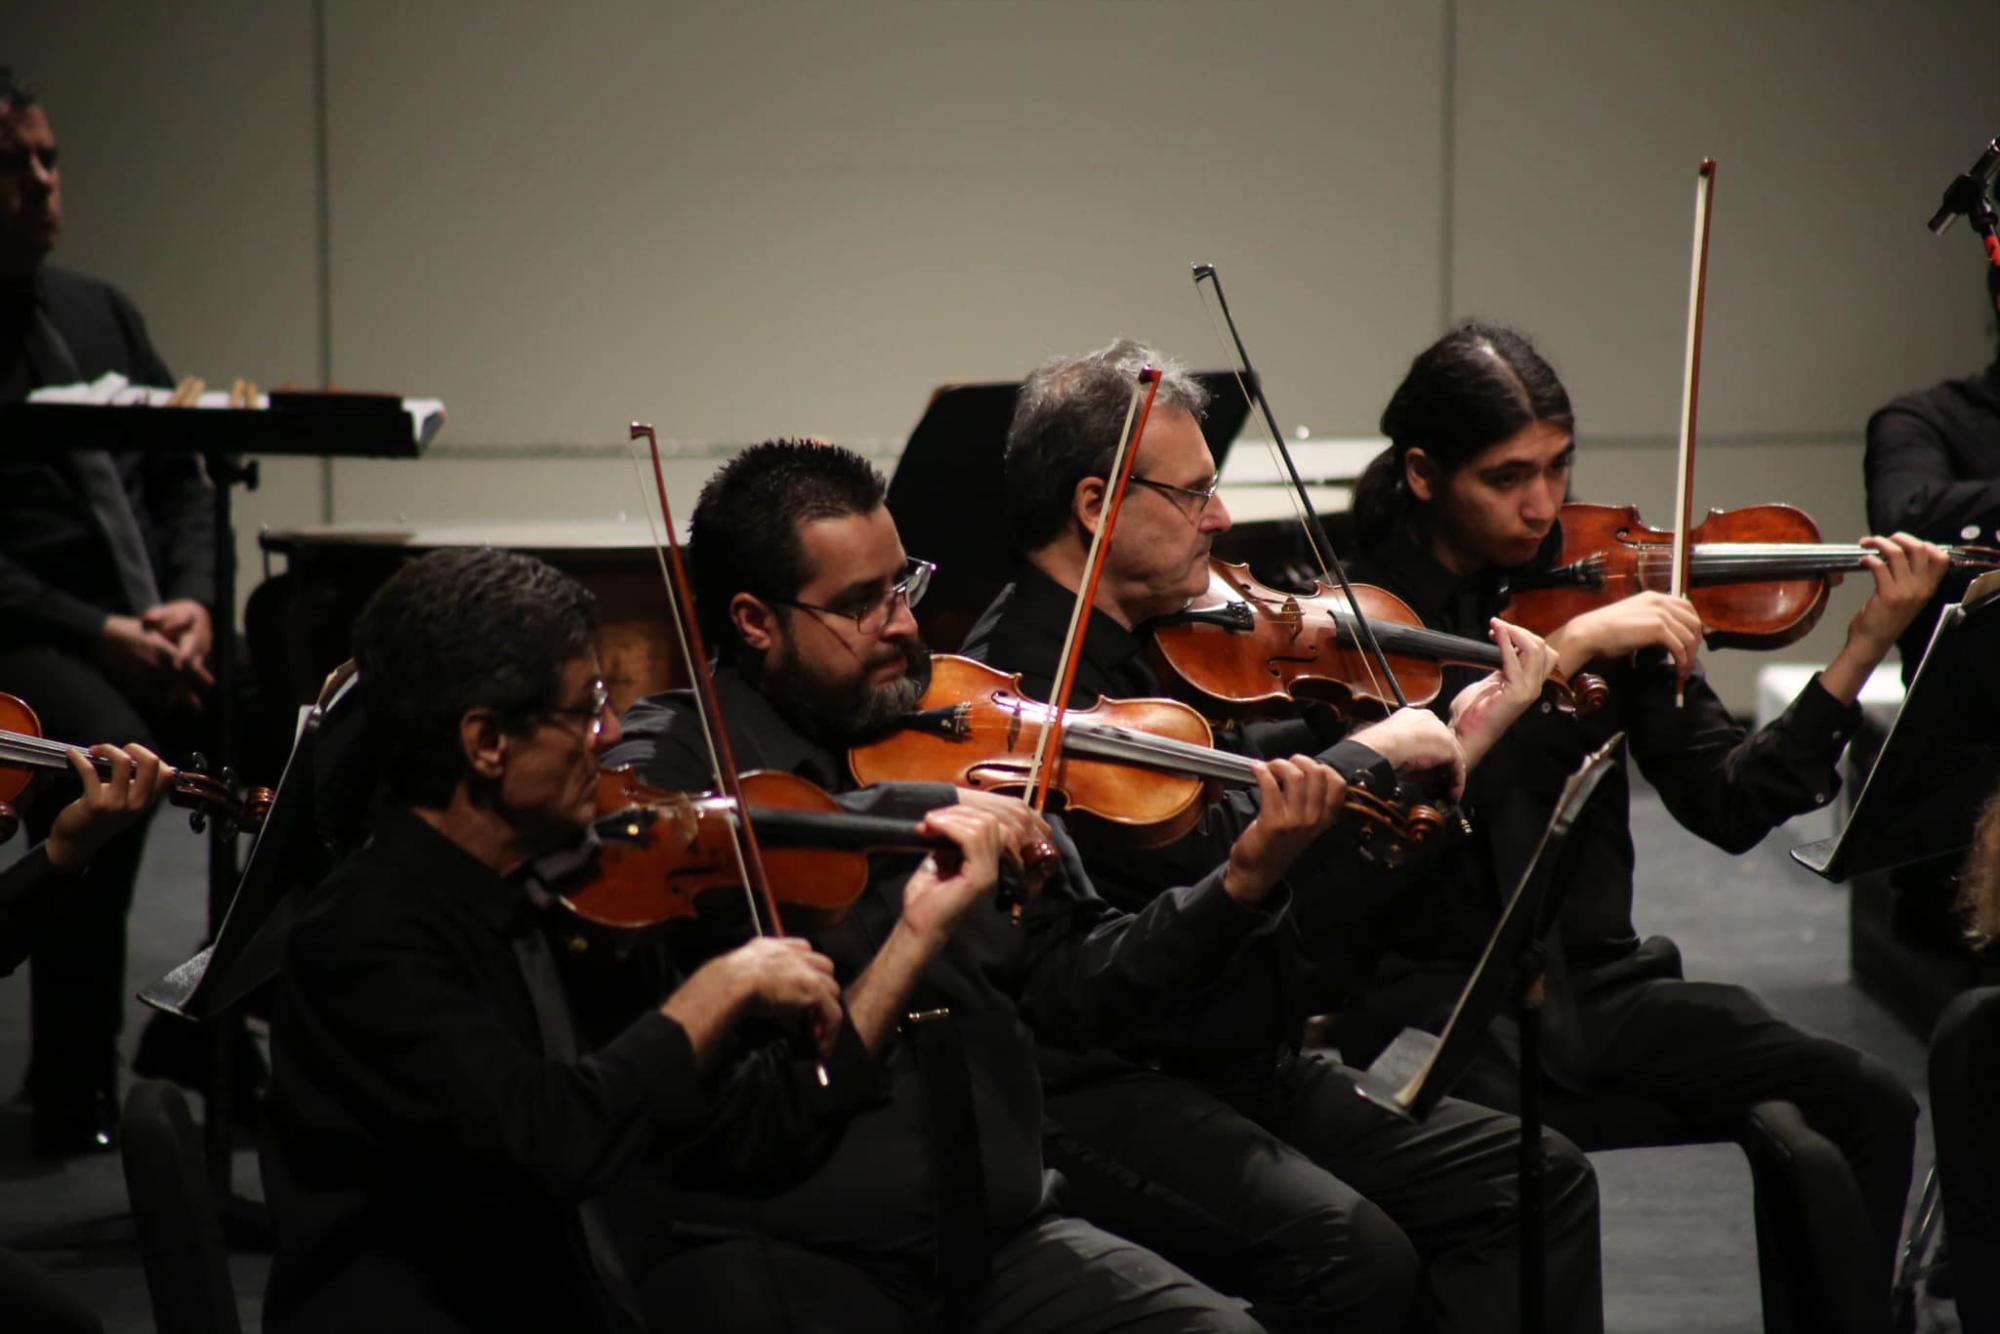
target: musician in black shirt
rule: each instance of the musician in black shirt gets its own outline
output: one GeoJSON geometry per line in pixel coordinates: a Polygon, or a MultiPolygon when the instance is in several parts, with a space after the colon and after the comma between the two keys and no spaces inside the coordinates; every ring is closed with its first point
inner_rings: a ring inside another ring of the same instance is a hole
{"type": "MultiPolygon", "coordinates": [[[[79,449],[37,456],[30,442],[13,441],[0,466],[0,689],[29,701],[50,736],[121,737],[161,750],[161,732],[186,727],[208,680],[214,554],[209,490],[191,456],[79,449]]],[[[132,302],[103,282],[45,264],[62,223],[58,146],[45,109],[0,67],[0,402],[19,402],[35,387],[93,379],[113,370],[144,386],[172,384],[132,302]]],[[[35,1107],[37,1147],[52,1153],[110,1146],[115,1123],[117,1042],[124,1006],[124,924],[144,836],[142,823],[120,836],[51,917],[31,971],[33,1045],[26,1087],[35,1107]]],[[[45,837],[52,808],[28,811],[29,833],[45,837]]]]}
{"type": "MultiPolygon", "coordinates": [[[[1203,1108],[1213,1121],[1252,1126],[1279,1146],[1260,1158],[1256,1180],[1286,1200],[1315,1194],[1322,1216],[1353,1218],[1353,1230],[1335,1238],[1328,1263],[1347,1280],[1321,1289],[1318,1318],[1341,1327],[1372,1327],[1380,1313],[1341,1305],[1370,1277],[1398,1270],[1430,1329],[1508,1329],[1517,1309],[1513,1195],[1518,1123],[1452,1098],[1415,1126],[1354,1095],[1356,1073],[1325,1053],[1299,1051],[1305,1015],[1341,1001],[1351,970],[1355,930],[1384,899],[1409,891],[1407,875],[1367,861],[1339,834],[1321,840],[1287,875],[1295,890],[1287,931],[1239,972],[1223,1041],[1165,1052],[1162,1064],[1225,1113],[1203,1108]]],[[[1048,694],[1135,373],[1145,364],[1166,369],[1107,557],[1070,704],[1167,693],[1147,658],[1153,623],[1208,587],[1209,546],[1231,523],[1197,419],[1206,404],[1200,385],[1150,349],[1125,340],[1091,355],[1052,358],[1024,382],[1008,436],[1005,499],[1020,565],[969,635],[964,652],[1020,676],[1029,695],[1048,694]]],[[[1240,1234],[1257,1234],[1259,1201],[1218,1201],[1213,1179],[1172,1152],[1188,1099],[1121,1100],[1100,1082],[1051,1079],[1049,1149],[1095,1217],[1167,1250],[1186,1224],[1154,1191],[1133,1191],[1132,1177],[1161,1178],[1180,1206],[1230,1218],[1240,1234]]],[[[1550,657],[1536,638],[1509,627],[1502,642],[1511,671],[1473,686],[1455,701],[1456,731],[1422,710],[1404,710],[1346,737],[1337,721],[1309,716],[1217,729],[1217,745],[1251,755],[1313,750],[1353,781],[1387,792],[1397,776],[1437,769],[1447,793],[1537,693],[1550,657]]],[[[1554,1188],[1544,1197],[1553,1329],[1601,1326],[1594,1183],[1582,1154],[1552,1135],[1545,1153],[1554,1188]]],[[[1076,835],[1106,895],[1127,906],[1141,905],[1174,879],[1215,860],[1230,831],[1259,810],[1257,794],[1237,790],[1212,804],[1192,834],[1163,849],[1137,853],[1085,826],[1076,835]]]]}
{"type": "MultiPolygon", "coordinates": [[[[484,548],[437,553],[399,570],[367,606],[354,637],[370,736],[389,790],[371,841],[310,897],[288,939],[272,1033],[274,1072],[262,1169],[279,1241],[265,1311],[272,1330],[463,1330],[642,1329],[639,1310],[600,1196],[645,1158],[698,1143],[716,1163],[756,1162],[768,1180],[803,1170],[876,1089],[864,1033],[847,1020],[830,962],[797,940],[757,939],[654,991],[606,1041],[586,1047],[548,939],[563,919],[542,886],[537,859],[570,846],[594,814],[598,755],[618,737],[596,664],[591,596],[551,566],[484,548]],[[740,1020],[757,1013],[801,1016],[818,1051],[737,1043],[740,1020]]],[[[991,855],[967,855],[964,883],[938,876],[934,889],[969,900],[991,855]]],[[[902,979],[891,966],[881,980],[891,1003],[902,979]]]]}
{"type": "MultiPolygon", "coordinates": [[[[1588,719],[1534,710],[1504,736],[1468,785],[1467,804],[1481,836],[1439,866],[1433,881],[1375,924],[1385,955],[1361,1003],[1343,1015],[1343,1048],[1365,1057],[1404,1024],[1437,1028],[1493,926],[1502,887],[1523,865],[1559,785],[1583,755],[1623,730],[1624,751],[1687,829],[1732,852],[1747,851],[1787,817],[1826,805],[1837,789],[1836,761],[1859,719],[1858,690],[1938,584],[1946,563],[1939,549],[1903,535],[1866,539],[1874,594],[1850,625],[1844,647],[1779,718],[1752,734],[1737,724],[1698,671],[1701,619],[1689,601],[1649,591],[1576,618],[1549,636],[1564,671],[1604,670],[1611,702],[1588,719]]],[[[1886,1323],[1890,1272],[1910,1175],[1916,1103],[1891,1073],[1873,1058],[1783,1022],[1745,988],[1683,979],[1679,952],[1663,937],[1640,942],[1631,920],[1635,857],[1629,826],[1629,781],[1622,766],[1610,772],[1570,833],[1550,887],[1559,902],[1550,961],[1545,1075],[1570,1090],[1630,1092],[1666,1105],[1697,1133],[1734,1139],[1749,1108],[1769,1098],[1790,1101],[1845,1157],[1869,1217],[1865,1252],[1886,1323]]],[[[1554,371],[1521,334],[1494,325],[1459,326],[1418,357],[1382,417],[1391,445],[1358,482],[1355,509],[1363,552],[1352,573],[1402,596],[1433,629],[1470,634],[1503,608],[1508,584],[1553,561],[1575,449],[1570,399],[1554,371]]],[[[1461,1091],[1497,1107],[1515,1107],[1521,1075],[1515,1025],[1503,1016],[1461,1091]]],[[[1551,1124],[1588,1113],[1588,1099],[1550,1101],[1551,1124]]]]}
{"type": "MultiPolygon", "coordinates": [[[[137,744],[122,748],[100,743],[91,752],[111,764],[103,777],[77,752],[70,759],[83,792],[54,816],[48,838],[0,872],[0,976],[10,975],[29,955],[49,914],[80,885],[80,878],[106,843],[146,815],[166,788],[165,769],[157,756],[137,744]]],[[[0,1324],[38,1334],[90,1334],[103,1328],[100,1319],[35,1262],[0,1246],[0,1324]]]]}
{"type": "MultiPolygon", "coordinates": [[[[1932,388],[1900,397],[1874,413],[1868,421],[1864,462],[1869,522],[1878,531],[1906,531],[1936,543],[2000,546],[2000,358],[1981,374],[1947,381],[1932,388]]],[[[1960,600],[1975,571],[1949,572],[1932,600],[1899,640],[1903,675],[1906,683],[1917,670],[1943,605],[1960,600]]],[[[1985,265],[1985,290],[1990,308],[2000,317],[2000,267],[1985,265]]]]}
{"type": "MultiPolygon", "coordinates": [[[[1005,1142],[1063,1169],[1072,1207],[1096,1223],[1158,1251],[1214,1287],[1246,1297],[1267,1329],[1402,1329],[1410,1318],[1423,1260],[1435,1262],[1426,1313],[1442,1328],[1491,1329],[1511,1316],[1513,1123],[1457,1103],[1406,1136],[1397,1117],[1365,1105],[1336,1079],[1317,1080],[1297,1112],[1320,1139],[1369,1164],[1386,1195],[1395,1181],[1428,1226],[1408,1236],[1366,1198],[1218,1095],[1155,1068],[1204,1058],[1240,1071],[1270,1070],[1283,1009],[1269,982],[1276,939],[1294,930],[1289,910],[1251,914],[1226,891],[1271,812],[1268,786],[1211,858],[1180,880],[1155,879],[1134,914],[1115,913],[1077,880],[1048,891],[1014,927],[1001,915],[975,919],[929,980],[974,1013],[1017,1014],[1036,1030],[1032,1053],[1016,1040],[987,1050],[1029,1090],[1036,1063],[1049,1092],[1041,1137],[1005,1142]],[[1090,1162],[1071,1151],[1083,1116],[1108,1152],[1090,1162]],[[994,981],[981,989],[963,971],[975,961],[994,981]]],[[[907,563],[877,475],[862,460],[831,447],[778,442],[747,451],[707,485],[693,517],[691,555],[705,622],[727,661],[717,674],[741,762],[801,772],[827,785],[846,782],[845,748],[893,722],[919,698],[929,659],[901,597],[922,591],[923,563],[907,563]]],[[[1598,1328],[1595,1195],[1587,1166],[1573,1152],[1552,1162],[1551,1216],[1561,1328],[1598,1328]]],[[[665,695],[634,706],[613,759],[630,758],[657,781],[699,781],[701,740],[683,697],[665,695]]],[[[1448,755],[1457,745],[1433,719],[1406,723],[1448,755]]],[[[1365,769],[1376,756],[1354,746],[1335,758],[1365,769]]],[[[1304,759],[1273,761],[1274,770],[1319,768],[1304,759]]],[[[843,947],[825,934],[816,939],[838,959],[843,947]]],[[[1125,874],[1100,860],[1090,876],[1125,874]]]]}

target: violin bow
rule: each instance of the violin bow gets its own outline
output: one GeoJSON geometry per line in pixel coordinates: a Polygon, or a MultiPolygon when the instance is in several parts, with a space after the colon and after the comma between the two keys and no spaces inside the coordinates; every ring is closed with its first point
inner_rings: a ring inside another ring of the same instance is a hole
{"type": "MultiPolygon", "coordinates": [[[[1407,699],[1357,599],[1345,568],[1315,507],[1289,448],[1285,445],[1263,387],[1262,377],[1254,372],[1238,327],[1231,314],[1215,265],[1196,262],[1191,270],[1198,295],[1208,283],[1234,351],[1232,374],[1247,403],[1257,407],[1265,433],[1267,449],[1282,466],[1290,482],[1295,511],[1324,583],[1341,589],[1350,609],[1362,651],[1362,662],[1378,692],[1384,681],[1398,708],[1408,706],[1407,699]],[[1383,680],[1372,680],[1378,666],[1383,680]]],[[[1215,328],[1219,342],[1224,329],[1215,328]]],[[[1215,324],[1215,313],[1210,311],[1211,326],[1215,324]]]]}
{"type": "MultiPolygon", "coordinates": [[[[1704,158],[1698,168],[1681,405],[1676,512],[1669,594],[1675,597],[1687,597],[1692,550],[1692,490],[1701,353],[1705,311],[1705,291],[1709,249],[1710,222],[1716,166],[1714,159],[1704,158]]],[[[1675,707],[1684,707],[1685,678],[1676,682],[1675,707]]]]}
{"type": "Polygon", "coordinates": [[[719,790],[730,800],[737,817],[731,824],[733,849],[746,894],[752,926],[758,935],[783,936],[782,920],[766,871],[710,671],[708,656],[695,612],[691,585],[670,509],[657,440],[651,424],[635,422],[630,425],[630,444],[644,438],[649,446],[659,514],[665,535],[655,532],[655,550],[674,614],[673,622],[683,660],[687,663],[702,730],[719,790]]]}
{"type": "Polygon", "coordinates": [[[1115,524],[1129,485],[1130,476],[1162,376],[1158,369],[1148,366],[1138,371],[1107,486],[1105,503],[1088,552],[1084,579],[1080,584],[1049,699],[1049,712],[1029,771],[1028,802],[1038,813],[1044,810],[1057,756],[1061,755],[1060,735],[1079,660],[1083,629],[1087,625],[1115,524]]]}

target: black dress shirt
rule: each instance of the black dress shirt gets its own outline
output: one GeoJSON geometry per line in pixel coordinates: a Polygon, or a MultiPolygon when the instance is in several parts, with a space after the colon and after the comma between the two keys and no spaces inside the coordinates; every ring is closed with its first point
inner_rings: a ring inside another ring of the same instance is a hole
{"type": "MultiPolygon", "coordinates": [[[[1472,773],[1464,802],[1476,835],[1433,868],[1429,880],[1375,922],[1387,952],[1377,986],[1394,983],[1400,974],[1427,973],[1436,979],[1423,1014],[1392,1014],[1375,1037],[1384,1042],[1404,1023],[1437,1024],[1484,947],[1503,902],[1529,858],[1564,781],[1586,755],[1623,730],[1622,760],[1636,764],[1683,827],[1727,851],[1744,852],[1789,817],[1825,805],[1838,789],[1837,759],[1860,719],[1860,708],[1835,701],[1814,677],[1782,715],[1753,734],[1737,724],[1698,670],[1686,683],[1684,708],[1677,709],[1671,664],[1643,654],[1633,663],[1595,664],[1610,688],[1608,705],[1587,718],[1572,717],[1544,701],[1514,723],[1472,773]]],[[[1609,999],[1622,982],[1678,970],[1671,948],[1642,952],[1632,921],[1634,852],[1629,823],[1629,781],[1624,765],[1611,769],[1573,827],[1554,869],[1550,891],[1561,907],[1556,927],[1577,997],[1584,1005],[1582,1040],[1589,1051],[1610,1040],[1617,1016],[1609,999]]],[[[1404,598],[1430,628],[1480,639],[1506,599],[1507,572],[1493,570],[1461,579],[1441,565],[1404,529],[1356,561],[1352,574],[1404,598]]],[[[1478,673],[1449,668],[1437,709],[1478,673]]],[[[1553,559],[1561,540],[1558,532],[1546,543],[1537,563],[1553,559]]]]}
{"type": "MultiPolygon", "coordinates": [[[[1279,913],[1240,906],[1222,889],[1219,872],[1165,895],[1138,917],[1117,912],[1092,892],[1073,851],[1058,829],[1066,868],[1015,922],[997,902],[976,906],[925,971],[907,1004],[912,1011],[949,1007],[967,1053],[990,1236],[1004,1238],[1049,1205],[1041,1154],[1042,1104],[1035,1035],[1080,1053],[1108,1036],[1148,1022],[1171,1024],[1197,987],[1214,977],[1243,941],[1269,928],[1279,913]]],[[[764,1231],[875,1269],[923,1275],[933,1258],[934,1201],[921,1082],[906,1043],[896,1040],[886,1056],[891,1095],[887,1104],[855,1117],[823,1166],[797,1188],[755,1202],[689,1197],[675,1203],[677,1218],[707,1217],[718,1231],[764,1231]]],[[[799,774],[835,791],[851,787],[843,755],[813,741],[735,668],[720,667],[714,680],[737,760],[743,769],[773,768],[799,774]]],[[[691,697],[677,691],[638,702],[623,717],[624,739],[604,757],[607,765],[630,764],[657,786],[686,790],[712,786],[691,697]]],[[[871,961],[900,914],[909,857],[881,861],[866,892],[838,925],[809,933],[849,982],[871,961]]],[[[847,798],[874,813],[910,818],[955,799],[951,787],[938,784],[872,786],[847,798]]]]}
{"type": "MultiPolygon", "coordinates": [[[[768,1049],[698,1071],[685,1030],[658,1012],[659,992],[613,1037],[577,1060],[552,1059],[545,1046],[515,939],[551,927],[519,878],[502,878],[404,808],[382,814],[373,841],[319,888],[289,937],[272,1032],[273,1070],[262,1170],[279,1237],[265,1311],[272,1330],[624,1328],[593,1267],[578,1210],[642,1159],[675,1162],[701,1179],[749,1162],[771,1177],[812,1162],[836,1133],[848,1106],[818,1084],[810,1064],[768,1049]]],[[[848,1029],[829,1065],[844,1096],[867,1095],[873,1082],[865,1052],[848,1029]]]]}
{"type": "MultiPolygon", "coordinates": [[[[8,440],[0,450],[0,645],[49,644],[79,652],[93,644],[108,613],[136,614],[146,609],[129,606],[106,535],[57,455],[34,453],[39,441],[8,440]]],[[[28,340],[36,299],[63,339],[85,381],[116,370],[137,384],[166,387],[173,383],[131,301],[108,284],[64,270],[44,267],[27,288],[0,284],[0,403],[19,402],[44,380],[30,363],[28,340]]],[[[213,597],[214,559],[211,496],[193,456],[115,450],[111,456],[133,509],[163,600],[190,598],[205,603],[213,597]]]]}
{"type": "MultiPolygon", "coordinates": [[[[1948,381],[1931,389],[1900,398],[1874,413],[1868,422],[1865,461],[1869,524],[1876,533],[1903,531],[1937,543],[2000,546],[2000,360],[1981,375],[1948,381]]],[[[1905,681],[1914,675],[1943,606],[1960,600],[1975,571],[1948,572],[1936,596],[1898,640],[1905,681]]]]}
{"type": "MultiPolygon", "coordinates": [[[[1407,881],[1401,873],[1363,860],[1349,835],[1336,831],[1319,840],[1294,863],[1285,880],[1292,887],[1290,919],[1267,940],[1262,958],[1245,953],[1229,985],[1213,989],[1210,1028],[1239,1054],[1295,1041],[1305,1014],[1337,1005],[1357,968],[1355,927],[1407,881]]],[[[1260,803],[1254,788],[1227,788],[1208,804],[1194,830],[1164,848],[1136,849],[1117,830],[1080,818],[1073,829],[1096,884],[1108,899],[1126,909],[1142,907],[1165,885],[1188,881],[1225,862],[1236,839],[1256,816],[1260,803]]],[[[1026,694],[1044,700],[1052,687],[1075,596],[1035,567],[1024,563],[967,635],[963,654],[1020,676],[1026,694]]],[[[1364,744],[1343,738],[1344,725],[1323,710],[1304,710],[1290,716],[1250,722],[1211,722],[1217,748],[1256,759],[1312,753],[1347,777],[1385,795],[1395,789],[1395,773],[1388,763],[1364,744]]],[[[1085,709],[1100,699],[1158,698],[1170,693],[1153,666],[1149,628],[1128,629],[1097,613],[1088,622],[1079,656],[1070,706],[1085,709]]]]}

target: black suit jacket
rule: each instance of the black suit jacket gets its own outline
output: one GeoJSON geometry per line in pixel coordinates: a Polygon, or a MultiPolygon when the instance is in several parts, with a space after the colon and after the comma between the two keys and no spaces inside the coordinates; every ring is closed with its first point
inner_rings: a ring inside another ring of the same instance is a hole
{"type": "MultiPolygon", "coordinates": [[[[53,644],[76,652],[91,646],[109,613],[135,614],[145,609],[127,606],[107,539],[58,456],[37,453],[55,440],[0,439],[0,645],[53,644]]],[[[147,338],[143,321],[129,298],[103,282],[64,270],[46,267],[33,278],[33,290],[0,288],[0,403],[21,401],[52,374],[30,363],[28,337],[36,295],[86,381],[115,370],[141,385],[170,386],[172,377],[147,338]]],[[[164,599],[193,598],[206,604],[212,597],[214,558],[210,492],[192,456],[118,451],[111,455],[128,492],[164,599]]]]}

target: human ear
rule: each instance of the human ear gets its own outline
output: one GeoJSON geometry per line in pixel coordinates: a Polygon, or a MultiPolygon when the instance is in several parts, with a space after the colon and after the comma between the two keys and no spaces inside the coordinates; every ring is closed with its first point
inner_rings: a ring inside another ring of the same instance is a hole
{"type": "Polygon", "coordinates": [[[1102,517],[1107,491],[1105,479],[1093,476],[1080,479],[1073,491],[1071,509],[1072,517],[1086,537],[1094,536],[1102,517]]]}
{"type": "Polygon", "coordinates": [[[494,710],[482,708],[467,711],[461,718],[459,726],[460,744],[469,770],[479,778],[496,781],[502,774],[508,738],[494,710]]]}
{"type": "Polygon", "coordinates": [[[776,637],[776,615],[774,609],[759,599],[747,593],[739,592],[733,596],[729,604],[729,618],[736,632],[748,649],[757,654],[764,653],[774,645],[776,637]]]}
{"type": "Polygon", "coordinates": [[[1411,448],[1406,452],[1404,460],[1404,479],[1406,488],[1415,499],[1427,503],[1435,499],[1438,485],[1438,474],[1434,463],[1421,448],[1411,448]]]}

